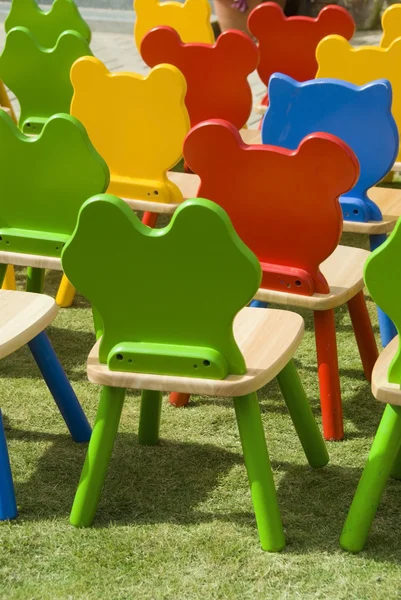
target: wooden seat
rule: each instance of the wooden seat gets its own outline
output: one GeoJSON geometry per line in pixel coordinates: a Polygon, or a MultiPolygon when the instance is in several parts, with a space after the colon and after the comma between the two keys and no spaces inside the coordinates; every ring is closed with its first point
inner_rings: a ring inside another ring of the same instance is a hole
{"type": "Polygon", "coordinates": [[[330,293],[326,294],[322,294],[316,293],[312,296],[303,296],[298,294],[282,292],[265,289],[259,289],[255,297],[258,300],[293,306],[308,308],[315,310],[326,310],[338,307],[347,302],[363,289],[364,285],[363,276],[363,270],[365,262],[369,255],[368,251],[357,248],[342,246],[338,246],[331,256],[321,264],[321,270],[330,287],[330,293]]]}
{"type": "Polygon", "coordinates": [[[303,319],[295,313],[281,310],[270,310],[262,311],[256,308],[244,308],[237,316],[234,322],[234,336],[246,362],[247,370],[245,375],[229,375],[225,380],[215,380],[183,377],[163,376],[147,374],[110,371],[106,364],[100,364],[98,356],[99,340],[93,348],[88,358],[87,369],[89,382],[114,387],[168,391],[203,394],[214,396],[240,396],[256,391],[274,378],[283,369],[295,352],[302,338],[304,329],[303,319]]]}
{"type": "Polygon", "coordinates": [[[386,347],[382,352],[377,360],[372,373],[372,392],[376,400],[385,403],[401,406],[401,389],[399,384],[391,383],[388,380],[388,373],[390,365],[398,348],[399,342],[399,338],[397,335],[386,347]]]}
{"type": "Polygon", "coordinates": [[[0,290],[0,359],[5,357],[20,348],[44,330],[56,317],[58,310],[56,303],[52,298],[46,295],[42,295],[23,292],[0,290]]]}

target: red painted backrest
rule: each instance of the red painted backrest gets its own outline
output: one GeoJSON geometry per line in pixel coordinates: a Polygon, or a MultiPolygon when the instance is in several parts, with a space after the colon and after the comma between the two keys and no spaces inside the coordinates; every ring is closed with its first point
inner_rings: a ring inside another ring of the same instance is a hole
{"type": "Polygon", "coordinates": [[[333,34],[338,34],[349,40],[353,36],[355,29],[355,24],[350,14],[343,7],[332,5],[327,6],[321,10],[317,18],[303,17],[286,17],[278,4],[271,2],[259,5],[251,13],[248,20],[248,27],[251,33],[259,41],[260,61],[258,67],[258,73],[262,81],[267,85],[272,74],[278,72],[288,75],[298,81],[306,81],[315,78],[318,67],[315,55],[317,46],[324,37],[333,34]]]}
{"type": "Polygon", "coordinates": [[[258,62],[258,51],[256,46],[248,36],[238,31],[227,31],[220,36],[214,45],[195,43],[184,44],[176,31],[168,27],[157,27],[149,32],[144,38],[141,45],[141,56],[150,68],[165,62],[177,67],[185,76],[187,83],[186,105],[190,116],[191,127],[204,120],[215,118],[224,119],[232,123],[239,129],[246,124],[252,109],[252,92],[247,79],[248,75],[256,69],[258,62]]]}
{"type": "Polygon", "coordinates": [[[242,142],[239,132],[229,123],[219,120],[211,120],[200,124],[190,131],[184,143],[184,157],[190,168],[200,176],[201,181],[198,196],[214,201],[225,209],[239,235],[260,260],[263,271],[262,287],[270,289],[307,295],[330,292],[327,283],[318,266],[337,248],[342,231],[342,215],[338,197],[353,187],[359,176],[359,164],[352,150],[339,139],[324,133],[318,133],[307,136],[295,151],[264,145],[248,146],[242,142]]]}

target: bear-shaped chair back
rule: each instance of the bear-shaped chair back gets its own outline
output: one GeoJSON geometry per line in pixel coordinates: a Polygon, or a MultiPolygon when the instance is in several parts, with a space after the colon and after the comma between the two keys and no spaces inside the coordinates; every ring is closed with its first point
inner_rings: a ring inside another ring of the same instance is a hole
{"type": "Polygon", "coordinates": [[[99,352],[100,363],[107,363],[111,370],[140,372],[213,379],[222,379],[231,374],[244,374],[246,369],[245,361],[233,337],[233,320],[238,311],[248,304],[258,289],[262,277],[258,260],[239,238],[224,210],[209,200],[192,199],[184,202],[176,211],[169,225],[163,229],[152,229],[143,225],[130,208],[120,199],[110,195],[101,195],[88,200],[81,209],[74,234],[63,250],[62,263],[66,275],[76,288],[89,299],[101,316],[104,326],[99,352]]]}
{"type": "Polygon", "coordinates": [[[390,82],[383,80],[376,81],[361,87],[334,79],[318,79],[301,83],[281,74],[274,74],[270,80],[268,89],[270,103],[262,125],[262,143],[295,150],[306,136],[315,132],[325,132],[336,136],[344,141],[354,152],[360,164],[360,176],[355,186],[340,198],[344,219],[354,221],[364,222],[382,219],[381,210],[368,198],[367,191],[385,177],[392,167],[398,152],[399,143],[397,127],[391,112],[392,94],[390,82]]]}
{"type": "Polygon", "coordinates": [[[79,210],[85,201],[95,193],[102,193],[107,189],[109,178],[107,166],[92,146],[85,130],[81,123],[69,115],[55,115],[46,122],[39,136],[27,136],[20,132],[16,125],[4,111],[0,111],[0,250],[21,253],[60,257],[62,248],[75,228],[79,210]]]}
{"type": "Polygon", "coordinates": [[[142,58],[151,67],[164,63],[172,64],[184,74],[187,82],[187,93],[185,101],[190,117],[191,127],[202,121],[213,118],[220,118],[232,122],[239,130],[246,124],[252,109],[252,93],[247,77],[256,68],[258,61],[258,50],[250,38],[241,32],[232,30],[223,33],[214,45],[183,43],[176,31],[167,27],[158,27],[149,32],[143,40],[141,47],[142,58]]]}
{"type": "MultiPolygon", "coordinates": [[[[387,79],[391,84],[393,97],[392,104],[392,111],[399,133],[401,125],[401,71],[399,67],[401,63],[401,38],[396,39],[388,48],[371,46],[353,47],[343,38],[339,36],[328,36],[319,43],[316,54],[319,66],[316,78],[335,78],[361,86],[378,79],[387,79]]],[[[401,148],[399,148],[397,160],[401,160],[401,148]]]]}
{"type": "MultiPolygon", "coordinates": [[[[401,217],[397,223],[394,229],[385,242],[378,247],[375,251],[371,253],[366,262],[364,276],[366,286],[374,302],[390,317],[396,328],[399,336],[401,333],[401,305],[400,301],[401,293],[401,217]]],[[[401,385],[401,349],[400,342],[398,342],[398,348],[388,370],[388,382],[401,385]]]]}
{"type": "Polygon", "coordinates": [[[15,95],[19,102],[21,110],[19,122],[20,128],[27,133],[37,134],[48,118],[57,113],[69,113],[73,90],[70,78],[70,72],[72,64],[80,57],[92,54],[88,41],[79,34],[72,31],[64,32],[58,39],[54,48],[46,48],[38,44],[33,34],[24,27],[16,27],[8,32],[4,48],[0,58],[0,78],[15,95]]]}
{"type": "Polygon", "coordinates": [[[305,81],[315,78],[318,66],[315,55],[318,43],[325,37],[331,34],[338,34],[343,36],[347,39],[351,39],[355,30],[355,25],[351,16],[343,7],[331,5],[324,7],[316,18],[302,16],[286,17],[280,6],[273,2],[267,2],[256,7],[251,13],[248,19],[248,26],[251,33],[258,41],[260,56],[260,61],[258,67],[258,74],[267,87],[271,74],[278,72],[288,75],[298,81],[305,81]]]}
{"type": "Polygon", "coordinates": [[[29,30],[34,36],[40,45],[49,48],[53,48],[56,44],[59,37],[62,33],[68,30],[76,31],[89,42],[91,41],[91,31],[88,25],[82,17],[74,0],[54,0],[50,10],[46,12],[41,9],[35,0],[12,0],[10,12],[5,21],[5,29],[6,33],[16,27],[23,27],[29,30]]]}
{"type": "Polygon", "coordinates": [[[93,57],[85,57],[75,62],[71,71],[71,79],[74,89],[70,113],[82,122],[94,146],[107,163],[110,170],[110,183],[109,192],[124,198],[177,204],[183,200],[182,194],[176,185],[169,181],[166,174],[181,158],[184,139],[189,129],[189,118],[185,103],[186,84],[184,76],[172,65],[158,65],[145,77],[132,73],[110,73],[101,61],[93,57]]]}
{"type": "Polygon", "coordinates": [[[170,0],[162,2],[158,0],[134,0],[134,9],[136,13],[134,32],[135,42],[139,52],[142,40],[147,33],[152,29],[159,26],[168,26],[176,30],[185,43],[195,42],[209,44],[213,44],[215,39],[213,29],[211,23],[211,8],[209,0],[184,0],[184,2],[172,1],[170,0]]]}
{"type": "Polygon", "coordinates": [[[184,158],[191,169],[199,176],[201,181],[198,195],[216,202],[226,210],[238,234],[261,261],[263,273],[262,288],[306,295],[329,292],[329,287],[319,268],[320,264],[332,254],[338,244],[342,231],[342,215],[338,197],[353,187],[359,175],[357,158],[344,142],[328,134],[320,133],[307,136],[295,151],[264,145],[248,146],[242,142],[239,132],[229,123],[217,120],[200,124],[190,131],[184,144],[184,158]]]}

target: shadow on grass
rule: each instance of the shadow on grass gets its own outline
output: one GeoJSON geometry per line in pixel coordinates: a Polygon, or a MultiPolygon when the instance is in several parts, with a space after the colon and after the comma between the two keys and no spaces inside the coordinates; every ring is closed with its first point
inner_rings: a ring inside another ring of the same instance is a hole
{"type": "MultiPolygon", "coordinates": [[[[118,438],[94,524],[95,528],[106,528],[111,524],[136,526],[160,523],[172,523],[178,525],[199,524],[216,520],[236,523],[241,526],[256,529],[253,511],[219,508],[218,512],[198,510],[199,505],[207,500],[211,492],[220,486],[220,482],[234,466],[243,463],[241,455],[206,444],[170,442],[162,439],[160,445],[152,447],[139,447],[135,434],[120,433],[118,438]]],[[[272,460],[273,469],[281,475],[277,487],[279,504],[287,539],[286,553],[299,554],[314,552],[336,553],[340,551],[337,541],[361,473],[359,469],[332,465],[315,471],[306,464],[298,465],[272,460]]],[[[68,518],[86,450],[86,446],[73,444],[67,435],[40,434],[7,428],[7,438],[27,442],[45,439],[52,441],[51,445],[41,458],[36,471],[29,481],[15,485],[21,521],[34,521],[58,517],[68,518]]],[[[364,555],[379,561],[400,563],[401,559],[401,482],[390,480],[372,529],[364,555]]]]}

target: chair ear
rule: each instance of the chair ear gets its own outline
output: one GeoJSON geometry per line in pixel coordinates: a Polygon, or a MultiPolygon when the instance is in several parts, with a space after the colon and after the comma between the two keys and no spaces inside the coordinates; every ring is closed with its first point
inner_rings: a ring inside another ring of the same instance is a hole
{"type": "Polygon", "coordinates": [[[107,68],[100,60],[95,57],[90,56],[86,56],[78,59],[74,62],[71,68],[70,77],[74,90],[79,85],[91,86],[93,81],[103,77],[109,73],[107,68]]]}
{"type": "Polygon", "coordinates": [[[329,134],[323,133],[315,133],[306,137],[301,143],[298,149],[298,156],[307,156],[308,162],[311,166],[311,174],[314,171],[321,176],[323,173],[325,181],[330,181],[333,191],[339,196],[349,191],[356,183],[359,177],[359,163],[357,157],[348,145],[338,138],[329,134]]]}
{"type": "Polygon", "coordinates": [[[257,47],[248,35],[236,30],[228,30],[219,36],[215,45],[220,56],[225,54],[228,62],[235,61],[237,66],[239,62],[242,67],[247,73],[251,73],[256,69],[259,59],[259,52],[257,47]]]}
{"type": "Polygon", "coordinates": [[[318,71],[315,78],[326,77],[325,73],[329,70],[330,74],[330,78],[336,76],[331,73],[332,65],[343,64],[349,60],[349,54],[352,49],[352,47],[344,37],[337,35],[331,35],[322,39],[318,45],[316,51],[316,59],[318,63],[318,71]]]}
{"type": "Polygon", "coordinates": [[[276,99],[279,104],[281,98],[287,98],[293,93],[295,89],[299,88],[302,84],[290,77],[281,73],[274,73],[271,77],[269,81],[268,90],[268,95],[270,102],[276,99]]]}
{"type": "Polygon", "coordinates": [[[169,56],[174,55],[176,52],[183,44],[179,35],[173,28],[165,26],[160,26],[152,29],[145,35],[142,41],[140,50],[142,58],[148,66],[153,67],[157,65],[157,64],[169,62],[169,56]]]}
{"type": "Polygon", "coordinates": [[[333,5],[327,5],[319,13],[317,20],[322,27],[322,29],[326,31],[326,35],[333,34],[339,34],[349,40],[351,39],[355,32],[355,23],[350,13],[344,7],[333,5]]]}
{"type": "Polygon", "coordinates": [[[186,80],[181,71],[171,64],[160,64],[153,68],[149,73],[146,79],[153,82],[162,95],[167,89],[169,94],[169,99],[173,102],[177,102],[177,108],[180,101],[184,101],[187,87],[186,80]]]}
{"type": "Polygon", "coordinates": [[[241,137],[237,129],[231,123],[223,120],[216,119],[205,121],[195,126],[188,134],[184,142],[183,151],[185,161],[193,172],[201,175],[205,168],[212,167],[217,169],[221,166],[230,162],[230,156],[243,145],[241,137]]]}
{"type": "Polygon", "coordinates": [[[281,7],[276,2],[269,2],[258,5],[251,13],[248,18],[248,28],[251,33],[256,39],[260,39],[266,30],[271,30],[283,24],[286,19],[285,15],[281,7]]]}
{"type": "Polygon", "coordinates": [[[396,57],[395,59],[397,62],[397,64],[400,64],[401,56],[401,38],[396,38],[386,50],[394,57],[396,57]]]}
{"type": "Polygon", "coordinates": [[[195,17],[198,18],[210,16],[211,12],[211,8],[210,3],[206,0],[186,0],[184,8],[189,10],[190,14],[195,17]]]}

